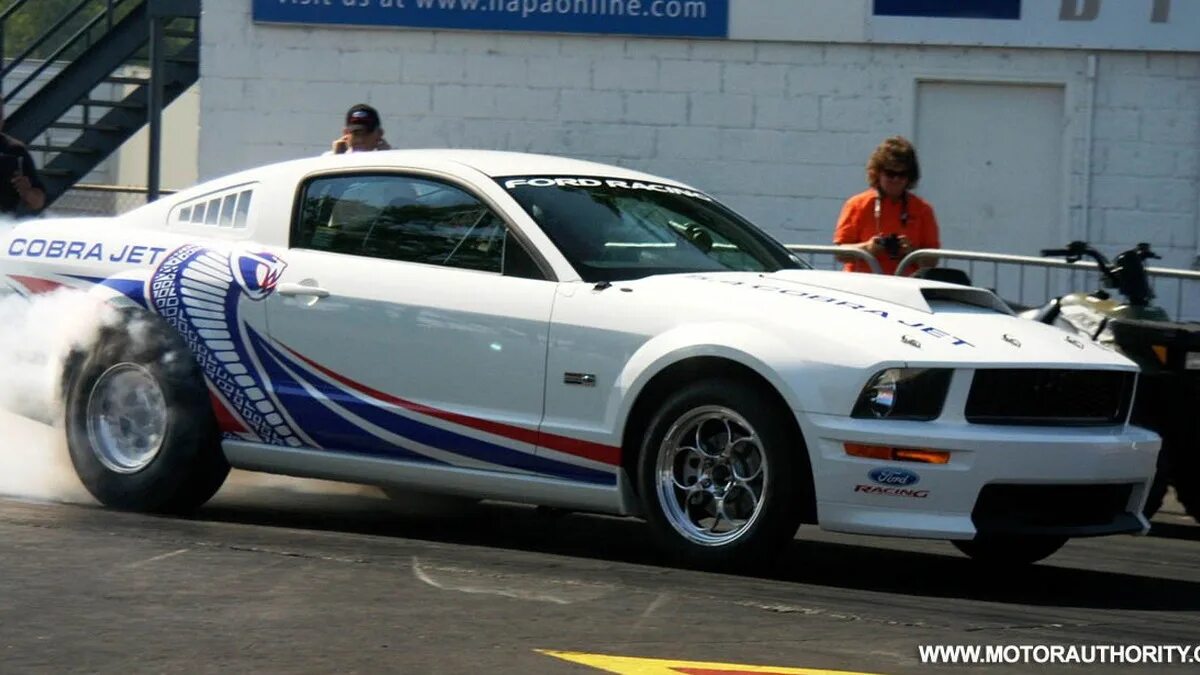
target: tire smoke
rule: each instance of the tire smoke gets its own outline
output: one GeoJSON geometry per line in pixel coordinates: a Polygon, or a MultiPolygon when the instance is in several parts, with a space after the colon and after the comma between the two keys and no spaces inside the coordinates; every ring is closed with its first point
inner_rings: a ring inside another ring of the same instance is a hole
{"type": "Polygon", "coordinates": [[[89,348],[101,328],[115,321],[118,316],[110,307],[81,291],[63,289],[27,298],[13,293],[0,295],[0,459],[0,494],[65,501],[89,501],[90,497],[76,478],[68,456],[62,429],[61,375],[66,358],[73,350],[89,348]]]}
{"type": "MultiPolygon", "coordinates": [[[[0,495],[88,504],[95,501],[79,481],[68,454],[63,425],[64,407],[62,381],[65,364],[72,353],[91,351],[105,329],[123,331],[131,340],[135,351],[150,351],[161,338],[144,319],[129,321],[128,315],[108,304],[101,303],[83,291],[67,289],[27,297],[13,293],[5,294],[4,280],[0,278],[0,495]]],[[[265,489],[280,492],[380,496],[377,488],[256,473],[234,472],[225,490],[234,494],[265,489]]],[[[163,356],[164,363],[187,355],[168,350],[163,356]]]]}

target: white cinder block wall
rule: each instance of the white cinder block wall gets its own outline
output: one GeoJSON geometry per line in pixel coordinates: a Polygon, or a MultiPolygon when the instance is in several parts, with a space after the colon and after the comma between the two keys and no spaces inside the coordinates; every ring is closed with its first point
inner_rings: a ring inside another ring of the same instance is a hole
{"type": "Polygon", "coordinates": [[[1063,84],[1066,94],[1066,231],[1082,239],[1087,159],[1088,53],[1098,54],[1091,165],[1090,235],[1107,250],[1150,240],[1172,266],[1191,266],[1200,244],[1200,54],[654,39],[617,37],[254,25],[246,0],[204,0],[199,172],[205,178],[258,164],[320,153],[340,131],[344,109],[361,100],[379,107],[390,142],[397,147],[471,147],[557,153],[624,165],[679,178],[711,192],[789,243],[828,243],[842,199],[864,187],[863,164],[872,147],[888,134],[912,134],[917,79],[1032,81],[1063,84]]]}
{"type": "Polygon", "coordinates": [[[1093,218],[1104,243],[1123,245],[1130,242],[1149,241],[1163,256],[1165,266],[1190,267],[1200,252],[1200,69],[1200,54],[1151,54],[1122,52],[1101,55],[1098,81],[1092,199],[1093,218]]]}

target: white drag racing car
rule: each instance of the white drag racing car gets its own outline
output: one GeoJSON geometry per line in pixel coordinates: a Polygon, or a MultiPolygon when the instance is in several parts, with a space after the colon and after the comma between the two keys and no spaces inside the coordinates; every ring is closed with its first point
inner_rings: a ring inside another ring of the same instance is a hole
{"type": "Polygon", "coordinates": [[[1147,531],[1141,510],[1159,446],[1157,435],[1127,424],[1138,371],[1124,356],[1016,316],[990,291],[926,280],[816,271],[709,195],[681,183],[616,167],[562,158],[485,151],[409,150],[322,157],[277,164],[210,181],[113,219],[45,219],[21,224],[0,237],[0,280],[27,297],[69,286],[121,307],[121,317],[66,361],[62,387],[70,455],[83,484],[105,505],[158,512],[194,510],[215,493],[232,467],[646,518],[665,549],[696,565],[761,561],[806,521],[834,531],[953,540],[968,555],[993,562],[1027,563],[1050,555],[1072,537],[1147,531]]]}

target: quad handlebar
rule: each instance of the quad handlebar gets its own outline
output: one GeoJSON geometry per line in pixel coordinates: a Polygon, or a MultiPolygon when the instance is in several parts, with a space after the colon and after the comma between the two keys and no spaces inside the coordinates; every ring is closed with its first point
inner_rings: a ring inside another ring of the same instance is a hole
{"type": "Polygon", "coordinates": [[[1096,263],[1103,277],[1105,286],[1118,289],[1133,305],[1146,306],[1154,296],[1145,267],[1144,260],[1161,258],[1150,249],[1149,243],[1139,243],[1135,247],[1120,254],[1111,262],[1087,242],[1073,241],[1062,249],[1043,249],[1040,255],[1048,257],[1063,257],[1069,262],[1076,262],[1086,256],[1092,258],[1096,263]]]}

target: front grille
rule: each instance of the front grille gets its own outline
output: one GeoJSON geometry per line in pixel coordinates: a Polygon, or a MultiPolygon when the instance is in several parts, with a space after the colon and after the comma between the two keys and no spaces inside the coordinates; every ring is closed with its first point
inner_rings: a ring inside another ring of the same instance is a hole
{"type": "Polygon", "coordinates": [[[972,520],[980,532],[999,533],[1072,531],[1076,534],[1087,534],[1089,529],[1099,532],[1128,519],[1129,503],[1135,484],[1079,485],[1020,485],[990,484],[983,487],[972,513],[972,520]]]}
{"type": "Polygon", "coordinates": [[[1126,419],[1133,396],[1135,374],[1130,372],[1050,369],[985,369],[976,371],[966,406],[965,417],[970,423],[989,424],[1079,426],[1122,424],[1126,419]]]}

